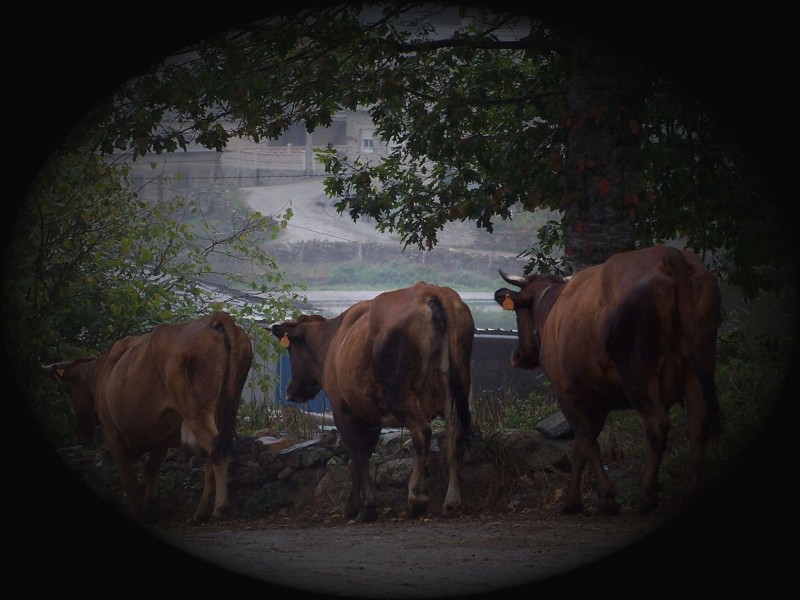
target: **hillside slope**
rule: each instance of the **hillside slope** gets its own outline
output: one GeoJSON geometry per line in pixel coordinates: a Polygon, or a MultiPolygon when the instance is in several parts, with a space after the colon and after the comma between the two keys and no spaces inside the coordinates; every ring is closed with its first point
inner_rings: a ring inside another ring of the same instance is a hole
{"type": "MultiPolygon", "coordinates": [[[[289,206],[294,214],[286,230],[277,239],[277,243],[288,244],[309,241],[378,243],[396,246],[398,254],[404,250],[399,234],[391,233],[381,233],[376,227],[376,223],[369,219],[354,222],[348,215],[338,213],[333,205],[334,201],[325,194],[321,176],[278,185],[239,188],[240,198],[250,208],[263,214],[282,214],[289,206]]],[[[536,227],[515,226],[511,223],[498,223],[493,233],[477,228],[473,222],[449,223],[439,236],[439,244],[430,252],[461,251],[477,251],[492,253],[505,257],[516,257],[525,246],[535,239],[536,227]]]]}

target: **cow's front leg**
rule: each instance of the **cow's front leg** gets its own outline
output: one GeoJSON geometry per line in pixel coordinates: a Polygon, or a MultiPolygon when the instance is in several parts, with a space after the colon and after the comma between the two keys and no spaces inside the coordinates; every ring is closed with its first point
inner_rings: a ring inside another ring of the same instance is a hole
{"type": "Polygon", "coordinates": [[[112,434],[108,434],[108,448],[119,470],[123,489],[126,496],[128,514],[131,519],[138,523],[142,522],[141,506],[139,499],[139,482],[135,462],[128,456],[116,437],[112,434]]]}
{"type": "Polygon", "coordinates": [[[142,519],[145,524],[154,524],[158,519],[155,508],[155,496],[157,487],[157,483],[160,467],[167,453],[167,448],[160,448],[151,451],[143,467],[143,474],[145,486],[144,495],[142,505],[142,519]]]}
{"type": "Polygon", "coordinates": [[[362,522],[369,522],[377,520],[378,516],[374,500],[374,494],[370,474],[370,459],[378,442],[380,434],[380,426],[364,426],[354,421],[351,416],[340,413],[336,422],[344,443],[348,448],[350,455],[349,467],[352,481],[351,492],[344,511],[345,518],[362,522]]]}

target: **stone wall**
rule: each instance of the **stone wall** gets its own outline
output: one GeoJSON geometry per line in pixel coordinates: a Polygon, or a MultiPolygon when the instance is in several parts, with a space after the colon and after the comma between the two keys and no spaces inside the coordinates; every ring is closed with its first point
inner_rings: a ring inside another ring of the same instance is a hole
{"type": "Polygon", "coordinates": [[[272,243],[268,249],[280,264],[317,264],[322,260],[327,263],[336,263],[354,260],[361,261],[367,264],[379,264],[386,261],[405,261],[414,264],[449,270],[460,269],[482,273],[486,272],[499,277],[497,273],[500,268],[512,273],[519,273],[525,263],[513,256],[505,256],[494,252],[477,250],[471,251],[462,250],[454,251],[447,248],[436,248],[430,252],[409,248],[399,254],[395,246],[383,243],[357,242],[337,242],[312,240],[289,244],[272,243]]]}

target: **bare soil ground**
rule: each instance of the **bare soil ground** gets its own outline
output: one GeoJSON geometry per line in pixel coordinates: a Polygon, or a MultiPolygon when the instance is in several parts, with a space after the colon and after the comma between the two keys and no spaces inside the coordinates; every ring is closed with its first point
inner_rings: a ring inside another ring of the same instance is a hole
{"type": "Polygon", "coordinates": [[[544,584],[579,572],[581,568],[613,559],[617,553],[628,553],[664,524],[665,512],[644,518],[634,514],[622,514],[616,517],[566,516],[532,512],[513,514],[488,514],[451,519],[434,516],[415,520],[391,518],[368,524],[345,523],[332,519],[303,524],[291,516],[185,529],[155,530],[154,535],[188,555],[241,576],[253,585],[280,587],[321,595],[378,598],[458,597],[493,593],[538,583],[544,584]]]}
{"type": "Polygon", "coordinates": [[[310,240],[371,242],[382,242],[389,243],[400,238],[387,234],[383,234],[376,230],[375,224],[364,221],[353,222],[349,216],[339,214],[331,203],[331,199],[325,195],[321,177],[278,185],[240,188],[239,192],[242,200],[253,210],[265,215],[281,216],[290,207],[292,211],[292,216],[287,227],[280,235],[280,243],[294,243],[310,240]]]}
{"type": "MultiPolygon", "coordinates": [[[[171,525],[145,529],[132,524],[76,480],[74,473],[34,436],[26,453],[12,459],[13,491],[25,491],[20,495],[7,495],[6,516],[11,536],[7,538],[7,582],[33,590],[49,586],[80,593],[125,594],[131,597],[175,593],[188,597],[234,594],[238,597],[264,597],[276,593],[315,597],[399,598],[494,597],[499,592],[515,590],[559,595],[588,594],[620,598],[710,592],[720,596],[727,590],[758,589],[762,595],[781,594],[791,574],[789,545],[796,521],[788,495],[774,503],[779,468],[754,448],[758,461],[749,457],[710,495],[680,511],[670,500],[645,517],[626,507],[619,516],[561,515],[552,501],[533,509],[468,511],[459,519],[442,519],[434,509],[425,517],[412,521],[392,511],[371,524],[346,523],[338,505],[324,511],[276,511],[262,517],[194,527],[171,525]]],[[[476,502],[473,491],[465,501],[476,502]]]]}

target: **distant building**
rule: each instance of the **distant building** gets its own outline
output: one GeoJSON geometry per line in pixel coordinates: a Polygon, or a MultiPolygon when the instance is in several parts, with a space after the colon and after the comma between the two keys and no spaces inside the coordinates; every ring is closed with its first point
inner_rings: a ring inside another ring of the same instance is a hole
{"type": "Polygon", "coordinates": [[[357,155],[362,162],[378,161],[390,151],[389,146],[374,135],[375,127],[366,108],[353,111],[342,111],[335,116],[329,127],[318,127],[311,133],[306,132],[304,123],[295,123],[278,139],[259,142],[237,138],[230,139],[227,147],[221,153],[195,144],[188,145],[187,150],[140,157],[133,164],[132,181],[141,196],[156,199],[161,199],[190,191],[200,194],[213,193],[214,187],[229,182],[241,187],[267,185],[284,182],[290,178],[324,176],[324,167],[314,157],[313,149],[331,146],[340,154],[354,159],[357,155]]]}

